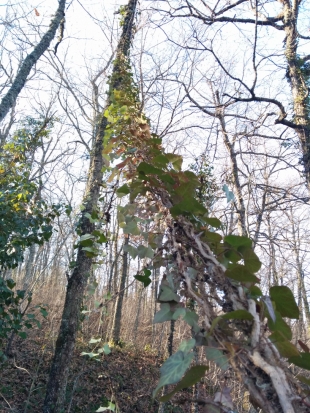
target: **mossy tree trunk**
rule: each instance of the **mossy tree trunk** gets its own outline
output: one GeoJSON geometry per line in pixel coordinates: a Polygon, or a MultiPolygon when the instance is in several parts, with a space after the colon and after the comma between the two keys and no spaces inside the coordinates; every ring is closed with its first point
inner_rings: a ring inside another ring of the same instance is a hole
{"type": "MultiPolygon", "coordinates": [[[[77,251],[76,265],[71,274],[68,281],[67,289],[61,324],[55,350],[50,372],[43,409],[43,413],[59,413],[63,411],[65,398],[66,387],[70,365],[75,345],[79,322],[80,311],[88,277],[91,271],[93,259],[88,256],[80,244],[77,251]]],[[[98,208],[97,207],[103,175],[102,169],[103,167],[103,139],[108,122],[104,114],[106,109],[111,103],[108,98],[106,106],[103,110],[97,126],[97,131],[91,155],[87,184],[82,203],[82,212],[79,224],[80,235],[91,234],[95,229],[95,225],[86,217],[98,208]]],[[[137,0],[130,0],[127,7],[127,11],[122,29],[122,33],[118,44],[116,60],[121,55],[128,56],[133,32],[133,24],[137,0]]],[[[110,86],[110,90],[118,89],[121,84],[121,74],[118,74],[118,65],[114,63],[112,79],[110,86]]]]}

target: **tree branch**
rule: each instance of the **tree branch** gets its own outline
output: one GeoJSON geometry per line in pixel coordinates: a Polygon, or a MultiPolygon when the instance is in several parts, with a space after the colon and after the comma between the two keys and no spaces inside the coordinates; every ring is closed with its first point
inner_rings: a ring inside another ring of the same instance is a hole
{"type": "Polygon", "coordinates": [[[12,107],[14,106],[18,96],[25,84],[28,76],[32,68],[38,61],[45,51],[46,51],[54,37],[59,26],[59,25],[64,18],[65,12],[64,12],[66,0],[59,0],[59,5],[55,15],[55,18],[52,20],[48,30],[34,49],[31,53],[27,55],[20,68],[14,80],[12,85],[5,96],[2,99],[0,105],[0,122],[2,121],[12,107]]]}

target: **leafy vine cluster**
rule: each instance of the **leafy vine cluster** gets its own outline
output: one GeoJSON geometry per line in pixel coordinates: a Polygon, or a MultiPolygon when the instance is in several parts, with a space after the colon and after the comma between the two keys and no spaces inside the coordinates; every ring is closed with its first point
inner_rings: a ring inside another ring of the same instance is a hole
{"type": "MultiPolygon", "coordinates": [[[[248,237],[232,235],[224,236],[215,230],[221,230],[220,220],[209,216],[206,207],[196,199],[200,181],[192,171],[182,169],[182,156],[164,151],[160,136],[151,132],[149,121],[141,110],[138,90],[133,80],[129,60],[123,56],[118,56],[117,64],[119,71],[113,75],[119,77],[122,87],[111,92],[111,103],[104,114],[108,121],[108,126],[105,134],[104,153],[114,167],[107,167],[111,173],[109,181],[117,177],[124,184],[117,189],[117,196],[128,198],[128,204],[119,208],[119,218],[124,234],[143,240],[138,247],[128,245],[128,251],[133,258],[137,256],[150,259],[148,267],[144,269],[144,275],[139,274],[135,277],[146,286],[150,283],[150,269],[163,266],[165,270],[158,297],[161,308],[155,316],[154,323],[182,319],[190,325],[193,336],[189,341],[183,342],[177,351],[161,366],[161,377],[154,395],[164,386],[181,382],[169,396],[164,396],[162,400],[168,400],[179,389],[199,380],[205,374],[206,366],[195,366],[188,370],[193,358],[193,346],[204,346],[206,359],[214,362],[223,370],[233,368],[250,392],[252,401],[268,412],[290,412],[303,411],[308,403],[301,386],[299,390],[300,398],[293,397],[296,383],[283,358],[288,358],[289,362],[306,369],[310,369],[310,354],[306,344],[299,342],[304,351],[300,351],[291,343],[292,331],[285,318],[298,319],[299,311],[291,291],[287,286],[273,286],[265,296],[258,285],[260,281],[256,274],[262,266],[252,247],[252,242],[248,237]],[[197,311],[185,306],[185,299],[195,300],[197,311]],[[154,224],[145,232],[145,223],[154,224]]],[[[204,401],[220,411],[229,411],[231,401],[221,402],[210,400],[204,401]]],[[[301,382],[308,383],[307,378],[300,376],[301,382]]]]}

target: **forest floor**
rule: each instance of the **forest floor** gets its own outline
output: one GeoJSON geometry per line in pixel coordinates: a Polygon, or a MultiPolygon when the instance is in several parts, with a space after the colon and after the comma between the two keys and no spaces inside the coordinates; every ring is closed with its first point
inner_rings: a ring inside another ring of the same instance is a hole
{"type": "MultiPolygon", "coordinates": [[[[99,362],[80,355],[82,351],[92,351],[79,338],[71,367],[66,398],[66,407],[63,413],[93,413],[100,407],[107,406],[109,401],[116,405],[116,412],[126,413],[143,412],[152,413],[158,412],[159,402],[152,399],[152,392],[156,386],[159,378],[159,368],[163,361],[158,359],[157,355],[149,351],[135,349],[133,346],[128,345],[123,348],[114,347],[110,354],[102,356],[99,362]]],[[[41,413],[51,361],[54,349],[54,341],[47,337],[43,329],[34,328],[26,339],[15,337],[12,348],[12,355],[0,368],[0,413],[41,413]]],[[[190,406],[185,407],[173,406],[168,403],[163,411],[176,413],[190,410],[190,406]]]]}

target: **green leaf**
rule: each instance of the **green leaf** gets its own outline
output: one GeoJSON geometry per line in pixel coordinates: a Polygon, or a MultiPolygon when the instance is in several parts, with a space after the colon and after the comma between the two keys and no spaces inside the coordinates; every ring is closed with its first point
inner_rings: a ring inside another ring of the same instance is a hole
{"type": "Polygon", "coordinates": [[[140,231],[137,225],[136,219],[135,221],[134,219],[130,221],[123,227],[123,230],[124,234],[139,235],[140,235],[140,231]]]}
{"type": "Polygon", "coordinates": [[[98,339],[92,338],[91,339],[89,342],[89,344],[95,344],[100,342],[101,340],[101,338],[96,338],[98,339]]]}
{"type": "Polygon", "coordinates": [[[160,169],[155,167],[149,163],[143,162],[141,162],[137,168],[137,171],[140,172],[144,173],[145,175],[154,174],[158,174],[160,175],[164,172],[160,169]]]}
{"type": "Polygon", "coordinates": [[[173,216],[176,216],[181,215],[187,213],[191,213],[195,215],[202,215],[206,213],[207,211],[205,207],[197,201],[194,197],[188,196],[179,203],[171,208],[170,211],[173,216]]]}
{"type": "Polygon", "coordinates": [[[137,248],[136,248],[131,245],[124,245],[124,252],[128,252],[130,256],[134,259],[138,256],[138,252],[137,248]]]}
{"type": "Polygon", "coordinates": [[[270,288],[270,295],[271,299],[275,302],[276,306],[276,310],[280,313],[282,317],[285,317],[293,319],[299,319],[299,310],[294,298],[292,291],[286,286],[275,286],[270,288]]]}
{"type": "Polygon", "coordinates": [[[172,165],[173,166],[175,170],[180,171],[182,167],[183,159],[183,157],[182,156],[171,153],[166,153],[165,155],[166,157],[172,165]]]}
{"type": "Polygon", "coordinates": [[[160,369],[161,376],[158,384],[156,388],[153,393],[153,397],[155,397],[160,388],[166,385],[178,383],[177,382],[181,379],[185,372],[188,368],[195,354],[191,353],[187,354],[182,351],[178,351],[167,359],[160,369]]]}
{"type": "Polygon", "coordinates": [[[113,412],[115,411],[115,406],[116,408],[115,404],[111,403],[113,402],[108,402],[108,406],[106,407],[100,407],[95,411],[98,412],[102,412],[107,411],[109,410],[113,412]]]}
{"type": "Polygon", "coordinates": [[[235,310],[219,316],[214,319],[211,326],[209,334],[211,334],[218,323],[222,320],[247,320],[251,321],[253,320],[253,316],[246,310],[241,309],[239,310],[235,310]]]}
{"type": "Polygon", "coordinates": [[[180,298],[169,286],[163,285],[161,287],[161,292],[158,299],[161,302],[169,302],[173,301],[178,302],[180,301],[180,298]]]}
{"type": "Polygon", "coordinates": [[[187,267],[186,274],[187,272],[187,274],[191,279],[195,279],[196,276],[198,272],[197,270],[191,267],[187,267]]]}
{"type": "Polygon", "coordinates": [[[148,277],[150,276],[136,275],[133,277],[138,281],[139,281],[143,283],[145,288],[153,281],[148,277]]]}
{"type": "Polygon", "coordinates": [[[124,184],[124,185],[117,189],[116,194],[117,192],[118,197],[122,197],[130,193],[130,190],[127,184],[124,184]]]}
{"type": "Polygon", "coordinates": [[[231,235],[227,235],[229,236],[224,237],[224,241],[233,246],[238,248],[239,247],[243,246],[244,247],[252,247],[252,243],[251,239],[248,238],[243,236],[231,235]]]}
{"type": "Polygon", "coordinates": [[[225,251],[224,255],[228,260],[229,262],[236,263],[241,260],[241,256],[238,252],[233,249],[225,251]]]}
{"type": "Polygon", "coordinates": [[[164,303],[162,304],[161,305],[161,309],[155,314],[153,323],[161,323],[167,321],[172,320],[173,314],[173,313],[170,308],[170,306],[168,303],[164,303]]]}
{"type": "Polygon", "coordinates": [[[224,353],[220,350],[216,348],[212,347],[206,347],[205,351],[207,359],[216,363],[216,365],[222,369],[223,371],[227,370],[230,366],[229,365],[229,360],[227,356],[223,354],[224,353]]]}
{"type": "Polygon", "coordinates": [[[252,282],[256,283],[259,282],[259,279],[249,271],[242,265],[238,264],[234,264],[232,267],[226,270],[225,275],[230,278],[240,282],[252,282]]]}
{"type": "Polygon", "coordinates": [[[102,348],[98,350],[101,354],[102,351],[105,355],[107,355],[111,353],[111,350],[108,344],[104,344],[104,346],[102,348]]]}
{"type": "Polygon", "coordinates": [[[307,370],[310,370],[310,353],[300,353],[300,355],[298,356],[290,357],[288,360],[289,363],[292,363],[298,366],[307,370]]]}
{"type": "Polygon", "coordinates": [[[263,294],[259,287],[257,286],[251,286],[248,291],[248,295],[252,298],[258,298],[262,296],[263,294]]]}
{"type": "Polygon", "coordinates": [[[146,247],[142,245],[139,245],[137,248],[137,250],[139,258],[143,259],[144,258],[148,258],[152,259],[154,255],[154,251],[153,250],[150,246],[146,247]]]}
{"type": "Polygon", "coordinates": [[[88,352],[83,352],[79,355],[84,356],[88,356],[90,359],[95,358],[99,356],[99,353],[95,353],[91,352],[87,353],[88,352]]]}
{"type": "Polygon", "coordinates": [[[27,338],[27,334],[24,332],[19,332],[18,335],[23,339],[27,338]]]}
{"type": "Polygon", "coordinates": [[[272,317],[268,317],[268,326],[271,331],[278,331],[282,333],[288,340],[291,340],[292,338],[292,334],[291,330],[289,326],[282,318],[279,312],[277,311],[275,311],[276,320],[275,322],[270,318],[272,317]]]}
{"type": "Polygon", "coordinates": [[[160,398],[160,402],[165,402],[169,401],[174,394],[181,390],[192,386],[198,382],[204,377],[205,373],[209,368],[210,367],[205,366],[197,365],[192,367],[191,367],[182,379],[177,385],[172,392],[169,393],[160,398]]]}
{"type": "Polygon", "coordinates": [[[204,233],[202,237],[202,239],[208,241],[206,242],[219,243],[222,241],[222,236],[219,234],[215,232],[208,231],[204,231],[204,233]]]}
{"type": "Polygon", "coordinates": [[[102,244],[107,242],[108,241],[104,233],[103,233],[99,230],[95,230],[91,233],[97,238],[96,241],[100,244],[102,244]]]}
{"type": "Polygon", "coordinates": [[[41,307],[40,308],[40,312],[45,319],[48,315],[48,313],[45,308],[41,307]]]}
{"type": "Polygon", "coordinates": [[[183,307],[179,307],[181,308],[177,308],[177,309],[173,314],[172,320],[173,318],[173,320],[177,320],[181,315],[181,317],[185,316],[186,312],[186,309],[183,307]]]}
{"type": "Polygon", "coordinates": [[[269,338],[274,345],[275,345],[279,352],[282,357],[286,357],[287,358],[295,356],[299,356],[299,352],[297,348],[289,341],[287,340],[281,332],[277,331],[274,331],[269,337],[269,338]]]}
{"type": "Polygon", "coordinates": [[[222,320],[223,319],[230,320],[234,319],[241,320],[248,320],[252,321],[253,320],[253,316],[246,310],[240,309],[238,310],[232,311],[220,316],[222,320]]]}
{"type": "Polygon", "coordinates": [[[182,341],[178,348],[178,351],[188,352],[192,349],[193,349],[196,343],[196,341],[193,337],[192,339],[182,341]]]}
{"type": "Polygon", "coordinates": [[[242,255],[244,260],[244,264],[247,269],[252,272],[258,272],[261,267],[261,263],[259,259],[251,247],[245,247],[243,246],[238,248],[238,253],[239,251],[242,255]]]}
{"type": "Polygon", "coordinates": [[[299,375],[296,377],[303,383],[309,386],[310,386],[310,378],[306,378],[306,377],[299,375]]]}
{"type": "Polygon", "coordinates": [[[158,154],[160,155],[155,156],[153,160],[154,165],[156,165],[160,167],[165,168],[169,162],[168,158],[163,154],[158,154]]]}
{"type": "Polygon", "coordinates": [[[88,239],[92,239],[95,237],[91,234],[85,234],[81,236],[79,241],[82,242],[80,241],[90,240],[88,239]]]}
{"type": "Polygon", "coordinates": [[[221,226],[222,225],[220,220],[216,218],[208,217],[204,217],[205,222],[211,226],[215,228],[220,228],[221,226]]]}
{"type": "Polygon", "coordinates": [[[187,310],[185,315],[183,318],[184,321],[192,327],[193,327],[195,331],[196,333],[198,329],[199,331],[198,321],[199,317],[197,313],[196,312],[187,310]]]}

